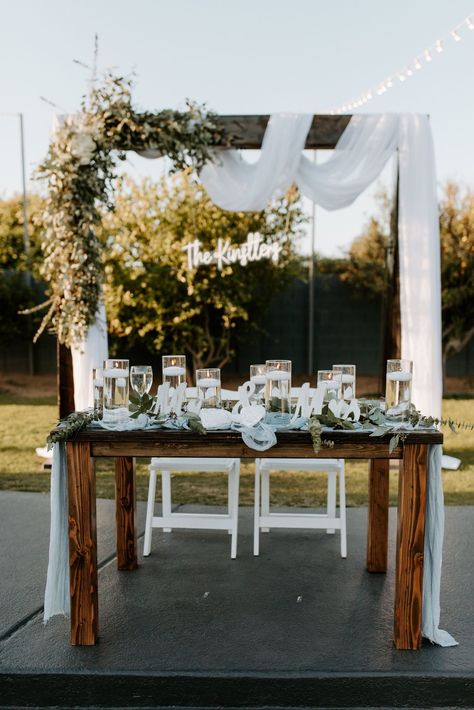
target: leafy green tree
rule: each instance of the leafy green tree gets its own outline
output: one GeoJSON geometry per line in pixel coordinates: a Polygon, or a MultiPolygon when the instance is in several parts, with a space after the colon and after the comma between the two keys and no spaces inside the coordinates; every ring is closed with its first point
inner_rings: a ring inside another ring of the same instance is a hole
{"type": "Polygon", "coordinates": [[[474,335],[474,192],[448,181],[444,187],[440,207],[441,261],[443,322],[443,356],[445,364],[448,357],[461,351],[468,345],[474,335]]]}
{"type": "Polygon", "coordinates": [[[139,184],[126,180],[117,192],[115,210],[104,216],[102,238],[106,241],[105,296],[110,333],[117,338],[126,338],[128,344],[146,345],[150,352],[183,352],[191,358],[194,367],[222,366],[228,362],[234,353],[238,335],[248,334],[261,323],[272,296],[286,287],[301,271],[301,262],[296,252],[296,246],[304,219],[296,193],[292,192],[263,211],[255,213],[238,213],[223,211],[213,204],[201,186],[186,172],[155,183],[145,179],[139,184]],[[226,264],[220,269],[213,263],[190,269],[184,246],[196,240],[201,242],[203,250],[215,250],[219,238],[224,238],[237,245],[245,242],[249,233],[260,233],[264,238],[280,243],[281,251],[278,262],[263,260],[242,266],[238,264],[226,264]]]}
{"type": "Polygon", "coordinates": [[[30,252],[28,257],[25,252],[23,232],[24,226],[22,196],[16,195],[0,201],[0,338],[3,344],[7,344],[16,338],[31,340],[40,320],[36,315],[28,317],[18,314],[23,310],[34,306],[40,302],[40,296],[37,284],[29,282],[25,272],[30,271],[35,278],[39,278],[39,271],[42,259],[41,248],[42,229],[39,217],[42,206],[42,198],[37,195],[28,195],[28,228],[30,244],[30,252]]]}
{"type": "MultiPolygon", "coordinates": [[[[443,335],[443,359],[445,367],[447,358],[463,350],[474,336],[474,191],[452,182],[447,182],[443,187],[439,207],[441,255],[442,309],[443,335]]],[[[363,233],[352,243],[347,256],[347,266],[340,271],[341,278],[349,283],[355,288],[366,293],[382,293],[386,287],[387,280],[386,259],[389,237],[390,204],[387,196],[381,194],[379,212],[375,217],[371,217],[363,233]]]]}
{"type": "Polygon", "coordinates": [[[27,197],[28,229],[30,244],[29,259],[25,253],[23,237],[24,224],[22,195],[15,195],[9,198],[0,200],[0,269],[5,270],[25,271],[29,269],[35,277],[39,277],[39,270],[42,260],[41,244],[42,238],[42,228],[40,218],[43,204],[43,200],[39,195],[31,194],[27,197]]]}

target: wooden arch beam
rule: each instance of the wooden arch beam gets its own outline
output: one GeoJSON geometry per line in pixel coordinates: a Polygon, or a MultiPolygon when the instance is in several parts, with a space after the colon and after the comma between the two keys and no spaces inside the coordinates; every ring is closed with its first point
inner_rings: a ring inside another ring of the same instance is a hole
{"type": "MultiPolygon", "coordinates": [[[[270,115],[220,115],[215,119],[218,126],[225,129],[227,133],[233,137],[233,147],[241,149],[257,149],[261,148],[264,134],[270,115]]],[[[311,127],[306,140],[305,149],[333,149],[350,121],[351,115],[322,115],[314,115],[311,127]]]]}

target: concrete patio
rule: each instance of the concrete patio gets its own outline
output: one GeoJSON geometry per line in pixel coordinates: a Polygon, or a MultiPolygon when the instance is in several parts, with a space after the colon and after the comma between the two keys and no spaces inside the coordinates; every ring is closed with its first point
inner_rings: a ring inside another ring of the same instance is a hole
{"type": "MultiPolygon", "coordinates": [[[[48,551],[49,497],[42,494],[12,493],[0,494],[0,524],[2,547],[0,566],[0,707],[301,707],[474,707],[474,613],[472,540],[474,508],[447,508],[442,601],[442,625],[458,639],[459,647],[444,649],[425,643],[420,652],[396,651],[391,642],[393,594],[393,545],[388,575],[369,575],[365,570],[366,508],[348,509],[348,560],[339,558],[337,537],[318,532],[274,531],[262,537],[260,558],[252,556],[252,510],[241,509],[238,560],[230,560],[230,538],[221,532],[177,531],[167,536],[155,530],[151,554],[136,572],[117,572],[114,561],[114,501],[98,501],[100,613],[101,640],[97,647],[70,647],[67,619],[56,617],[44,627],[41,612],[48,551]]],[[[396,511],[391,509],[391,539],[394,543],[396,511]]],[[[143,528],[144,504],[139,505],[139,526],[143,528]]]]}

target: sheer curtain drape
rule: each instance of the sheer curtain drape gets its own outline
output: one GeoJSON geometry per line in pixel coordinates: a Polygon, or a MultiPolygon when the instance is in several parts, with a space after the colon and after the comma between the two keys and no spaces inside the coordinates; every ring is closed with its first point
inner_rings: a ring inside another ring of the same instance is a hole
{"type": "Polygon", "coordinates": [[[301,152],[313,118],[308,115],[280,114],[271,117],[263,143],[260,160],[253,164],[246,162],[237,151],[223,151],[216,163],[206,165],[199,176],[212,200],[223,209],[246,211],[263,209],[271,198],[283,193],[294,181],[304,195],[329,211],[349,206],[378,176],[391,156],[398,148],[400,165],[399,239],[400,261],[402,356],[414,361],[413,399],[422,412],[439,417],[441,413],[442,382],[439,244],[434,157],[430,126],[426,116],[386,114],[353,116],[329,160],[319,165],[309,161],[301,152]]]}

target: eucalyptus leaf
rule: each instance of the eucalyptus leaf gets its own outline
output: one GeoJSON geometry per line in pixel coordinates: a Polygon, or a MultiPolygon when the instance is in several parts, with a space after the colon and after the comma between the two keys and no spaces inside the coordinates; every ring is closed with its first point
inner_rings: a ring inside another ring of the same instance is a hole
{"type": "Polygon", "coordinates": [[[390,454],[395,450],[399,443],[400,439],[400,435],[396,434],[397,435],[392,436],[389,442],[389,454],[390,454]]]}
{"type": "Polygon", "coordinates": [[[369,435],[372,437],[379,437],[384,435],[388,433],[389,429],[385,426],[379,426],[369,435]]]}

